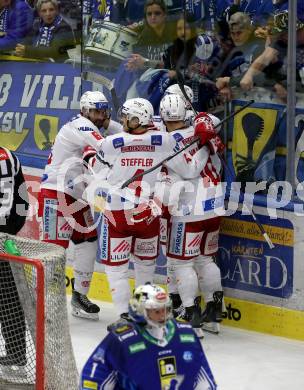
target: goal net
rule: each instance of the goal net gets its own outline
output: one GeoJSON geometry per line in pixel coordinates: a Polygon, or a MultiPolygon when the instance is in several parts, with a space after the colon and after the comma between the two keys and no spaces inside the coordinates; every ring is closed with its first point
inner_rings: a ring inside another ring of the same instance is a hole
{"type": "Polygon", "coordinates": [[[65,252],[63,248],[55,245],[0,233],[0,380],[0,390],[26,389],[45,390],[78,390],[78,375],[70,337],[65,287],[65,252]],[[20,252],[14,255],[5,252],[15,253],[8,250],[7,243],[12,243],[14,247],[20,252]]]}

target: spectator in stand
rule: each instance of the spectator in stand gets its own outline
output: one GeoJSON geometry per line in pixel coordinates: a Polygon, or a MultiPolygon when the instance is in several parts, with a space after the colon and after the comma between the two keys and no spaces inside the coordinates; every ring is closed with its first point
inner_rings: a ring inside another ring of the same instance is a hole
{"type": "MultiPolygon", "coordinates": [[[[1,333],[5,343],[6,356],[0,356],[0,366],[22,366],[26,365],[26,328],[24,314],[19,298],[18,292],[9,262],[4,261],[0,261],[0,315],[1,333]],[[9,310],[8,306],[9,301],[14,301],[15,305],[14,310],[9,310]]],[[[15,235],[21,230],[25,223],[26,217],[26,213],[22,214],[18,212],[23,208],[24,211],[28,210],[28,196],[20,163],[17,157],[11,152],[4,147],[0,147],[0,158],[1,162],[0,179],[1,188],[0,195],[0,232],[15,235]]]]}
{"type": "MultiPolygon", "coordinates": [[[[240,82],[241,88],[246,91],[251,90],[255,83],[257,77],[262,71],[266,75],[265,86],[272,86],[278,97],[284,102],[286,102],[287,94],[286,85],[287,63],[288,22],[288,10],[280,12],[274,16],[274,24],[272,33],[276,34],[276,38],[263,52],[252,64],[240,82]]],[[[304,92],[304,6],[302,2],[298,2],[297,25],[296,24],[297,34],[296,67],[297,91],[304,92]]]]}
{"type": "Polygon", "coordinates": [[[64,62],[68,57],[67,50],[75,47],[75,38],[71,27],[62,17],[59,13],[59,9],[57,0],[38,0],[36,7],[40,18],[34,27],[31,35],[28,40],[29,44],[17,44],[16,49],[16,55],[23,57],[27,57],[41,59],[50,59],[50,58],[56,62],[64,62]]]}
{"type": "Polygon", "coordinates": [[[22,41],[31,30],[33,22],[33,11],[23,1],[13,0],[0,0],[0,53],[10,53],[15,47],[17,43],[22,41]]]}
{"type": "Polygon", "coordinates": [[[194,17],[190,14],[184,14],[177,21],[176,29],[177,39],[166,50],[163,57],[164,63],[164,67],[169,70],[169,76],[173,83],[176,82],[176,69],[184,74],[185,83],[193,89],[195,97],[193,102],[194,106],[197,110],[207,109],[210,101],[217,92],[213,84],[211,84],[208,75],[212,64],[212,60],[219,50],[219,46],[214,38],[205,34],[200,34],[194,17]]]}
{"type": "Polygon", "coordinates": [[[254,28],[248,14],[241,12],[235,12],[228,21],[231,38],[234,44],[234,48],[228,56],[229,60],[226,67],[223,70],[222,77],[217,78],[216,85],[222,95],[229,100],[231,99],[231,86],[240,86],[240,81],[254,59],[258,57],[258,55],[262,53],[265,47],[265,42],[254,37],[254,28]]]}
{"type": "Polygon", "coordinates": [[[176,35],[174,23],[167,21],[167,11],[166,6],[163,0],[147,0],[144,7],[144,13],[145,15],[143,24],[130,25],[130,27],[139,34],[139,39],[134,49],[137,54],[132,54],[126,64],[127,70],[131,71],[145,68],[153,68],[158,66],[162,66],[162,56],[165,50],[174,39],[176,35]]]}

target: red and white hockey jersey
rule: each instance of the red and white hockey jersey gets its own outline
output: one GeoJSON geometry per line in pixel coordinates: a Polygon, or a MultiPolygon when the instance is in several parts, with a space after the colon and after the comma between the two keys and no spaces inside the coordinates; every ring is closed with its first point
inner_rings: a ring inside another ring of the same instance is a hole
{"type": "MultiPolygon", "coordinates": [[[[82,157],[83,150],[86,146],[90,146],[99,151],[103,138],[99,130],[91,121],[83,116],[78,115],[64,125],[60,130],[57,135],[42,178],[41,188],[51,189],[66,193],[77,199],[81,198],[85,188],[85,184],[83,178],[84,169],[82,157]]],[[[110,120],[109,130],[116,126],[116,122],[112,125],[110,120]]]]}
{"type": "MultiPolygon", "coordinates": [[[[157,195],[164,191],[164,205],[170,206],[170,211],[175,221],[180,221],[187,222],[212,218],[220,215],[223,205],[224,198],[223,189],[221,183],[221,163],[220,158],[216,155],[211,155],[208,146],[203,146],[199,151],[201,158],[201,162],[202,169],[196,177],[183,180],[185,177],[178,175],[168,165],[163,176],[162,181],[163,186],[159,185],[157,191],[157,195]]],[[[186,145],[194,139],[194,128],[191,126],[184,129],[173,131],[170,134],[181,144],[186,145]]],[[[198,153],[198,146],[195,144],[188,148],[186,153],[182,153],[176,161],[183,159],[187,161],[198,153]]]]}
{"type": "MultiPolygon", "coordinates": [[[[121,190],[121,185],[127,180],[135,175],[151,168],[156,165],[168,156],[174,154],[181,146],[171,134],[151,130],[141,134],[132,134],[124,132],[108,137],[102,142],[99,154],[99,161],[97,160],[94,166],[97,181],[100,174],[100,192],[107,193],[107,200],[106,209],[111,210],[120,210],[133,208],[140,203],[146,202],[153,194],[161,167],[145,175],[129,185],[127,189],[121,190]]],[[[200,150],[192,159],[190,155],[188,159],[175,157],[167,163],[171,170],[178,173],[182,178],[193,178],[197,176],[205,164],[202,160],[202,156],[200,150]]]]}

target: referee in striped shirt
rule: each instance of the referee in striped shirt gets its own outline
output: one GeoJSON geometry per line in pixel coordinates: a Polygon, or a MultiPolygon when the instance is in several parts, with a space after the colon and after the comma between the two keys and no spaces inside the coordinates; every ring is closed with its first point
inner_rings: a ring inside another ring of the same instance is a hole
{"type": "MultiPolygon", "coordinates": [[[[11,366],[22,366],[26,364],[26,345],[25,332],[26,328],[24,314],[22,307],[20,303],[18,293],[9,262],[0,261],[0,317],[1,331],[5,344],[6,356],[0,356],[0,365],[11,366]],[[14,307],[9,307],[9,301],[14,302],[14,307]]],[[[28,208],[28,196],[24,179],[20,163],[18,159],[14,154],[4,147],[0,147],[0,232],[16,235],[24,225],[28,208]]]]}

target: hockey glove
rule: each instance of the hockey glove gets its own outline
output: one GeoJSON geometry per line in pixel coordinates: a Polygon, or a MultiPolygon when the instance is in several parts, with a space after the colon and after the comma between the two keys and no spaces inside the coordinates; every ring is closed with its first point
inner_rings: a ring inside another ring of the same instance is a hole
{"type": "Polygon", "coordinates": [[[214,128],[212,120],[210,119],[206,113],[201,113],[196,116],[196,117],[194,121],[194,128],[195,132],[194,135],[200,138],[200,145],[204,145],[210,140],[216,136],[216,132],[214,128]]]}
{"type": "Polygon", "coordinates": [[[213,155],[217,153],[221,153],[220,154],[224,151],[225,147],[225,146],[220,137],[218,136],[213,137],[215,138],[210,139],[207,143],[208,146],[210,151],[210,154],[213,155]]]}
{"type": "Polygon", "coordinates": [[[135,223],[139,223],[145,221],[148,225],[151,224],[154,219],[158,217],[162,214],[162,210],[160,202],[152,199],[147,203],[145,203],[138,206],[133,212],[131,218],[131,222],[135,223]]]}
{"type": "Polygon", "coordinates": [[[94,148],[88,145],[88,146],[85,147],[82,152],[82,159],[86,162],[88,163],[91,158],[95,156],[97,152],[96,151],[94,148]]]}

